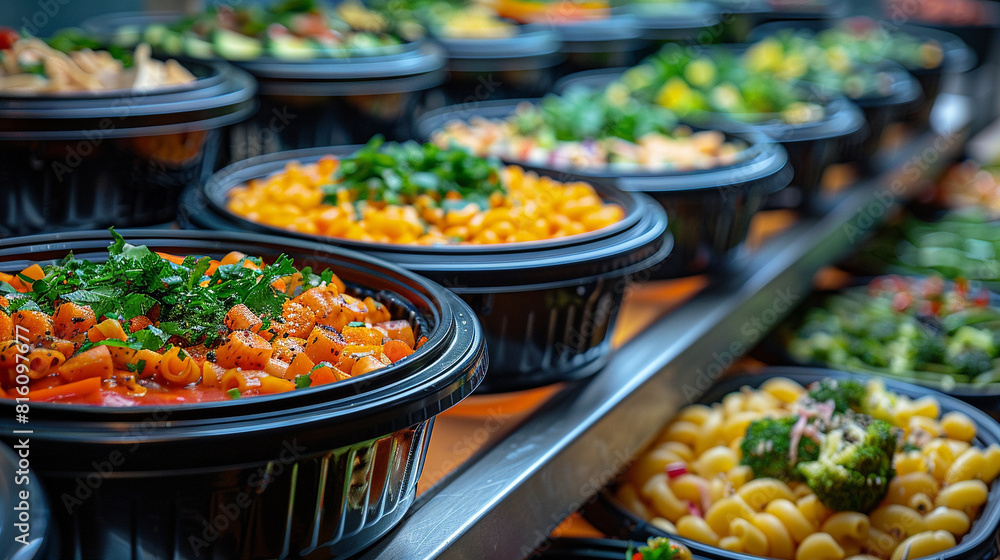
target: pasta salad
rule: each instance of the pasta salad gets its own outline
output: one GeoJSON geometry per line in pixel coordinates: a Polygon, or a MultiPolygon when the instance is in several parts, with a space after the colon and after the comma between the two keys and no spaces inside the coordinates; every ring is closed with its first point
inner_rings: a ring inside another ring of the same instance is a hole
{"type": "Polygon", "coordinates": [[[757,391],[747,388],[730,394],[712,406],[697,404],[684,408],[621,478],[616,495],[625,507],[670,534],[730,551],[781,559],[915,559],[950,549],[967,534],[988,497],[989,487],[1000,471],[1000,447],[994,444],[985,449],[975,445],[976,424],[960,411],[942,414],[938,401],[931,396],[913,399],[887,391],[881,381],[824,380],[806,388],[784,377],[765,381],[757,391]]]}
{"type": "Polygon", "coordinates": [[[426,338],[415,339],[414,327],[406,320],[394,320],[388,308],[371,297],[353,297],[332,270],[295,269],[291,259],[283,255],[271,264],[235,251],[218,260],[207,257],[170,255],[130,244],[112,230],[114,237],[106,262],[98,263],[67,256],[58,263],[42,267],[36,264],[15,275],[0,274],[0,397],[107,406],[161,405],[216,401],[291,391],[341,381],[389,366],[414,352],[426,338]]]}

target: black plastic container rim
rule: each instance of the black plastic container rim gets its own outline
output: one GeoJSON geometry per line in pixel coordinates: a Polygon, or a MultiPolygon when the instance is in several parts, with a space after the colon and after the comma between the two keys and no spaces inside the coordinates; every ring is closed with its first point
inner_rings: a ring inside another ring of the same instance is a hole
{"type": "Polygon", "coordinates": [[[133,96],[86,98],[63,98],[42,96],[25,99],[0,98],[0,140],[59,140],[130,137],[172,133],[178,130],[207,129],[222,127],[245,119],[255,108],[254,96],[257,86],[249,74],[224,63],[203,63],[213,69],[214,74],[222,78],[221,82],[183,91],[151,92],[133,96]]]}
{"type": "MultiPolygon", "coordinates": [[[[735,163],[709,168],[632,172],[611,169],[583,168],[553,168],[516,160],[503,160],[507,163],[541,172],[551,176],[571,175],[574,180],[595,181],[613,179],[622,190],[653,194],[717,188],[723,185],[736,186],[754,184],[769,178],[776,179],[766,187],[768,195],[787,186],[788,181],[782,182],[783,172],[789,161],[784,149],[762,133],[752,131],[727,133],[727,141],[734,138],[746,142],[747,148],[735,163]]],[[[522,99],[518,100],[501,100],[486,102],[471,108],[460,106],[445,107],[428,113],[419,119],[416,125],[419,137],[425,141],[449,122],[456,120],[468,120],[473,117],[492,119],[502,119],[513,113],[521,103],[537,104],[541,99],[522,99]]]]}
{"type": "MultiPolygon", "coordinates": [[[[906,70],[914,74],[940,73],[944,71],[954,73],[963,73],[972,69],[976,63],[976,54],[962,39],[952,33],[926,26],[906,23],[897,24],[884,20],[873,20],[875,25],[890,32],[897,31],[909,34],[920,39],[937,41],[941,46],[944,55],[941,64],[932,68],[906,68],[906,70]]],[[[748,41],[754,43],[782,29],[796,29],[816,32],[836,26],[836,20],[780,20],[762,23],[751,30],[748,41]]]]}
{"type": "MultiPolygon", "coordinates": [[[[295,161],[306,165],[315,163],[323,157],[332,156],[339,158],[350,157],[362,147],[357,145],[310,148],[278,152],[257,156],[231,164],[212,175],[202,188],[202,193],[213,210],[245,226],[262,227],[267,228],[267,233],[283,235],[295,233],[284,229],[267,226],[248,220],[230,212],[227,207],[227,194],[233,188],[254,179],[266,177],[283,170],[288,163],[295,161]]],[[[415,252],[427,255],[447,255],[451,257],[464,254],[483,254],[508,253],[501,248],[513,246],[528,251],[537,251],[585,243],[617,234],[634,226],[641,218],[636,211],[637,203],[626,196],[615,201],[625,205],[626,217],[622,221],[596,231],[564,238],[534,242],[513,244],[427,246],[420,245],[404,246],[396,244],[367,242],[359,244],[368,250],[387,252],[399,251],[401,247],[409,247],[404,252],[415,252]]],[[[339,238],[325,238],[304,234],[306,239],[322,239],[327,242],[339,244],[346,241],[339,238]]]]}
{"type": "Polygon", "coordinates": [[[245,61],[230,61],[249,72],[256,78],[262,80],[274,79],[283,80],[320,81],[353,81],[376,80],[414,76],[435,72],[443,67],[444,61],[440,53],[424,40],[420,40],[405,44],[403,49],[397,52],[358,57],[332,58],[321,58],[301,60],[286,60],[266,57],[245,61]]]}
{"type": "MultiPolygon", "coordinates": [[[[941,414],[952,411],[958,411],[966,415],[975,423],[977,430],[976,440],[985,447],[992,443],[1000,443],[1000,425],[988,415],[967,403],[929,388],[882,377],[872,377],[832,370],[798,367],[768,367],[758,373],[728,377],[713,386],[696,402],[703,404],[720,402],[725,395],[739,390],[743,386],[758,387],[766,380],[776,377],[788,377],[804,386],[825,378],[848,379],[877,379],[883,382],[888,390],[914,398],[933,396],[941,406],[941,414]]],[[[712,558],[731,560],[761,560],[759,556],[730,552],[695,541],[666,533],[628,510],[605,489],[598,496],[597,502],[588,506],[599,512],[601,520],[584,510],[584,517],[598,524],[598,528],[612,533],[612,527],[604,526],[600,521],[610,522],[610,517],[616,517],[619,524],[618,529],[630,528],[629,538],[638,539],[655,536],[664,536],[688,546],[694,554],[712,558]]],[[[973,523],[971,529],[956,546],[934,557],[942,559],[978,559],[991,547],[997,547],[996,532],[1000,519],[1000,483],[994,481],[982,513],[973,523]]]]}
{"type": "MultiPolygon", "coordinates": [[[[809,122],[792,124],[779,121],[742,121],[721,113],[701,112],[697,114],[705,117],[704,121],[698,124],[703,128],[716,128],[725,132],[761,132],[778,142],[784,143],[805,142],[850,136],[865,127],[864,115],[857,106],[842,95],[823,92],[824,118],[809,122]]],[[[559,95],[572,87],[585,87],[591,89],[604,87],[622,75],[628,68],[612,68],[582,71],[566,76],[557,82],[553,90],[559,95]]],[[[804,86],[812,92],[816,89],[811,86],[804,86]]],[[[820,97],[819,93],[814,93],[816,97],[820,97]]]]}
{"type": "Polygon", "coordinates": [[[28,93],[12,92],[0,92],[0,102],[11,100],[29,102],[41,99],[51,99],[89,101],[95,101],[127,97],[138,98],[155,96],[158,102],[182,100],[187,92],[215,88],[223,84],[227,78],[222,65],[204,61],[191,60],[184,57],[153,57],[157,60],[168,60],[172,58],[180,62],[196,76],[195,80],[187,83],[161,86],[147,90],[134,90],[125,88],[105,90],[89,91],[83,90],[59,92],[32,92],[28,93]]]}
{"type": "Polygon", "coordinates": [[[527,290],[609,276],[620,276],[650,267],[664,259],[672,246],[672,239],[667,232],[667,219],[664,209],[645,195],[620,191],[610,181],[593,183],[599,193],[624,207],[627,215],[621,222],[593,232],[547,241],[489,245],[420,246],[362,242],[344,239],[313,236],[252,222],[229,212],[226,206],[226,195],[230,189],[251,179],[268,175],[281,169],[291,160],[309,163],[327,155],[347,155],[356,150],[355,146],[331,148],[315,148],[270,154],[239,162],[217,172],[204,186],[201,192],[212,211],[242,229],[289,237],[295,237],[346,247],[392,261],[409,270],[420,273],[457,291],[503,287],[527,290]]]}
{"type": "MultiPolygon", "coordinates": [[[[143,27],[153,24],[169,24],[185,18],[191,15],[180,11],[121,11],[88,18],[81,23],[81,28],[97,35],[107,41],[111,41],[119,30],[126,26],[136,26],[143,27]]],[[[307,60],[285,59],[264,55],[253,60],[267,64],[306,64],[316,61],[331,61],[362,60],[397,56],[418,50],[423,41],[407,41],[403,40],[399,45],[389,45],[370,49],[344,57],[319,57],[307,60]]],[[[204,60],[236,62],[222,57],[212,57],[204,60]]]]}
{"type": "MultiPolygon", "coordinates": [[[[427,420],[461,400],[477,386],[484,376],[486,355],[483,330],[469,307],[449,291],[397,266],[357,252],[306,241],[282,239],[255,234],[145,229],[119,231],[129,242],[152,245],[154,249],[205,254],[236,250],[320,256],[337,260],[337,268],[375,277],[420,299],[409,303],[425,306],[433,321],[427,342],[409,359],[374,373],[316,388],[225,402],[199,403],[153,407],[105,407],[89,405],[32,404],[34,437],[52,442],[84,442],[113,445],[134,442],[156,442],[166,444],[184,438],[219,436],[236,429],[246,432],[269,430],[294,434],[299,425],[306,422],[324,422],[352,428],[341,435],[351,442],[366,441],[427,420]],[[149,420],[153,411],[168,415],[170,423],[150,433],[136,433],[131,427],[149,420]]],[[[85,231],[38,235],[0,240],[0,270],[18,270],[36,261],[48,261],[73,250],[78,258],[99,258],[112,239],[108,231],[85,231]]],[[[16,430],[12,409],[0,424],[16,430]]],[[[0,409],[11,409],[15,405],[11,399],[0,399],[0,409]]]]}
{"type": "MultiPolygon", "coordinates": [[[[23,445],[17,452],[0,442],[0,473],[4,474],[0,482],[0,503],[5,504],[0,510],[0,556],[8,560],[31,560],[41,557],[39,553],[47,547],[51,525],[51,512],[43,490],[36,475],[30,470],[31,448],[23,445]],[[29,528],[22,533],[15,524],[24,523],[29,528]],[[29,466],[24,468],[18,465],[21,459],[27,459],[29,466]],[[23,534],[27,544],[14,540],[23,534]],[[27,496],[22,499],[20,492],[26,492],[27,496]],[[18,519],[22,513],[28,517],[24,519],[18,519]],[[26,454],[22,457],[18,454],[22,452],[26,454]]],[[[30,440],[30,436],[23,439],[30,440]]]]}
{"type": "MultiPolygon", "coordinates": [[[[528,558],[528,560],[536,559],[541,560],[552,557],[561,558],[571,558],[583,560],[629,560],[625,555],[631,546],[637,548],[646,544],[645,542],[634,542],[611,539],[585,538],[563,538],[553,539],[540,546],[535,555],[528,558]]],[[[692,560],[706,560],[701,556],[692,554],[692,560]]]]}
{"type": "Polygon", "coordinates": [[[879,107],[899,107],[914,104],[924,96],[920,84],[912,74],[905,70],[903,66],[891,61],[884,61],[878,65],[874,69],[890,78],[890,91],[884,94],[874,93],[851,99],[853,102],[863,109],[879,107]]]}
{"type": "Polygon", "coordinates": [[[510,37],[496,38],[452,38],[435,36],[434,39],[445,49],[449,61],[460,60],[504,59],[540,58],[551,57],[559,52],[560,46],[558,35],[549,29],[536,28],[529,26],[517,26],[515,35],[510,37]]]}
{"type": "Polygon", "coordinates": [[[629,14],[638,20],[638,26],[644,30],[694,30],[706,28],[717,25],[721,22],[722,14],[719,7],[707,2],[697,1],[682,1],[675,3],[664,3],[636,2],[614,9],[613,13],[629,14]]]}
{"type": "Polygon", "coordinates": [[[537,23],[525,25],[531,29],[549,29],[555,32],[562,43],[563,52],[589,52],[593,49],[582,48],[581,46],[605,43],[632,42],[640,40],[642,36],[639,20],[631,15],[619,14],[600,19],[560,22],[555,22],[547,24],[537,23]]]}

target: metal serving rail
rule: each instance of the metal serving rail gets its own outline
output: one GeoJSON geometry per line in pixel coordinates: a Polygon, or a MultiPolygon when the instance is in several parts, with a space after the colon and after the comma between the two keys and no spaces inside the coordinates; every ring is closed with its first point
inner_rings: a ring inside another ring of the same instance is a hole
{"type": "Polygon", "coordinates": [[[933,130],[916,137],[879,162],[882,171],[857,183],[839,196],[824,215],[802,217],[792,227],[768,241],[729,276],[717,278],[691,300],[651,325],[615,352],[607,366],[593,378],[566,386],[496,445],[480,451],[420,497],[404,521],[360,558],[364,560],[417,560],[432,559],[521,560],[546,541],[551,530],[612,480],[681,407],[699,398],[737,357],[747,352],[809,293],[815,272],[852,251],[900,202],[913,196],[962,151],[967,135],[968,112],[964,97],[941,98],[932,120],[933,130]]]}

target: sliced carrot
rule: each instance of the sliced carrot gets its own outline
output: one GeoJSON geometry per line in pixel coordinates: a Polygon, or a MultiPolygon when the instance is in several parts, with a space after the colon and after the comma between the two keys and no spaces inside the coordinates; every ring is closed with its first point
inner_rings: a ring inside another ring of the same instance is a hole
{"type": "Polygon", "coordinates": [[[350,371],[352,378],[378,369],[384,368],[388,364],[379,359],[370,355],[359,358],[350,371]]]}
{"type": "Polygon", "coordinates": [[[315,325],[316,316],[314,311],[308,307],[300,303],[293,301],[286,301],[283,305],[282,317],[285,321],[286,332],[291,336],[301,338],[306,338],[315,325]]]}
{"type": "Polygon", "coordinates": [[[377,323],[391,320],[391,315],[387,307],[381,303],[376,301],[371,296],[364,298],[364,304],[367,309],[366,317],[366,321],[370,323],[377,323]]]}
{"type": "Polygon", "coordinates": [[[351,344],[362,345],[382,345],[384,336],[382,332],[377,329],[363,326],[351,326],[349,325],[344,327],[341,333],[344,339],[351,344]]]}
{"type": "Polygon", "coordinates": [[[52,336],[54,331],[53,322],[51,317],[43,312],[37,311],[20,310],[15,312],[11,315],[14,338],[18,340],[36,342],[52,336]]]}
{"type": "Polygon", "coordinates": [[[391,339],[383,347],[383,353],[394,363],[412,354],[414,351],[411,347],[401,340],[391,339]]]}
{"type": "Polygon", "coordinates": [[[155,253],[163,259],[172,263],[180,265],[183,264],[185,257],[168,253],[160,252],[155,253]]]}
{"type": "Polygon", "coordinates": [[[13,333],[14,328],[12,318],[6,313],[0,310],[0,340],[10,340],[14,338],[13,333]]]}
{"type": "Polygon", "coordinates": [[[68,382],[75,382],[86,378],[95,377],[99,379],[111,378],[115,368],[108,346],[101,345],[74,356],[57,368],[58,375],[68,382]]]}
{"type": "Polygon", "coordinates": [[[224,321],[227,328],[234,331],[247,330],[254,332],[259,331],[262,325],[262,320],[250,309],[245,305],[241,303],[234,306],[228,311],[224,321]]]}
{"type": "Polygon", "coordinates": [[[219,262],[220,265],[228,265],[235,264],[242,260],[242,259],[247,258],[245,254],[237,251],[233,251],[224,256],[219,262]]]}
{"type": "Polygon", "coordinates": [[[121,325],[116,319],[106,319],[88,330],[88,339],[92,342],[97,342],[109,339],[115,339],[125,341],[128,337],[121,325]]]}
{"type": "Polygon", "coordinates": [[[63,354],[64,356],[69,357],[76,351],[77,345],[70,341],[58,338],[52,337],[41,341],[41,346],[45,348],[57,351],[63,354]]]}
{"type": "Polygon", "coordinates": [[[112,358],[113,365],[117,369],[128,369],[128,365],[137,363],[137,351],[133,349],[124,347],[116,347],[108,346],[109,352],[112,358]]]}
{"type": "Polygon", "coordinates": [[[284,379],[293,379],[298,376],[307,374],[315,367],[315,363],[304,352],[296,355],[284,373],[284,379]]]}
{"type": "Polygon", "coordinates": [[[264,371],[270,375],[281,378],[287,379],[285,374],[290,364],[277,359],[273,358],[272,357],[264,367],[264,371]]]}
{"type": "Polygon", "coordinates": [[[84,306],[71,302],[65,302],[60,305],[53,316],[54,327],[56,336],[65,339],[69,339],[80,333],[86,332],[96,324],[96,319],[92,310],[89,306],[84,306]]]}
{"type": "Polygon", "coordinates": [[[76,397],[81,397],[98,391],[101,387],[102,381],[100,377],[89,377],[77,381],[56,386],[49,388],[30,391],[28,396],[30,400],[39,401],[48,401],[76,397]]]}
{"type": "Polygon", "coordinates": [[[266,377],[271,377],[266,373],[259,370],[244,370],[235,368],[231,368],[226,371],[221,380],[220,387],[223,391],[228,391],[236,388],[241,394],[257,394],[261,385],[261,378],[266,377]]]}
{"type": "Polygon", "coordinates": [[[138,316],[134,317],[129,320],[129,333],[135,333],[148,327],[153,326],[153,322],[147,317],[143,315],[138,316]]]}
{"type": "Polygon", "coordinates": [[[214,387],[220,384],[222,378],[225,374],[227,370],[216,364],[211,362],[205,361],[202,367],[202,385],[209,387],[214,387]]]}
{"type": "Polygon", "coordinates": [[[257,334],[247,330],[239,330],[229,334],[226,342],[216,349],[216,363],[225,368],[233,368],[238,367],[250,370],[262,370],[272,355],[272,349],[268,341],[257,334]]]}
{"type": "Polygon", "coordinates": [[[428,338],[426,336],[422,336],[417,342],[415,346],[414,347],[415,349],[419,349],[423,344],[427,342],[428,338]]]}
{"type": "Polygon", "coordinates": [[[271,375],[260,378],[259,394],[272,394],[291,391],[295,389],[294,381],[292,381],[271,375]]]}
{"type": "Polygon", "coordinates": [[[305,339],[291,336],[276,339],[272,343],[273,352],[272,357],[283,361],[287,363],[291,363],[297,355],[301,354],[305,349],[305,339]]]}
{"type": "Polygon", "coordinates": [[[325,361],[335,363],[347,345],[340,333],[334,329],[327,326],[317,325],[312,331],[306,341],[305,348],[305,352],[314,363],[317,363],[325,361]]]}
{"type": "Polygon", "coordinates": [[[413,330],[411,324],[405,320],[394,320],[392,321],[387,321],[376,324],[376,326],[385,329],[388,334],[389,338],[399,340],[406,343],[411,349],[415,346],[415,340],[413,330]]]}
{"type": "Polygon", "coordinates": [[[310,386],[317,386],[331,383],[351,377],[350,376],[327,364],[314,370],[310,374],[310,386]]]}

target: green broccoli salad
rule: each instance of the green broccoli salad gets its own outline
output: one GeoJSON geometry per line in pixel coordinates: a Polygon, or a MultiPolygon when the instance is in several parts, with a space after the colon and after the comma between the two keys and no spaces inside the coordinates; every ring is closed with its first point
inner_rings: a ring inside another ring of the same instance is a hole
{"type": "Polygon", "coordinates": [[[882,501],[895,474],[892,463],[894,455],[903,444],[903,432],[886,421],[884,401],[895,398],[878,385],[867,387],[858,381],[826,379],[814,386],[798,404],[796,414],[787,417],[759,419],[750,423],[740,445],[742,455],[741,464],[751,467],[755,478],[773,478],[789,482],[803,482],[810,487],[822,503],[833,511],[869,512],[882,501]]]}
{"type": "Polygon", "coordinates": [[[827,297],[821,305],[807,310],[790,334],[786,329],[787,349],[793,358],[804,363],[817,363],[857,372],[885,375],[937,386],[947,390],[959,384],[985,385],[1000,382],[1000,310],[992,305],[990,293],[984,289],[972,289],[967,281],[960,278],[949,284],[939,277],[914,278],[890,275],[876,278],[865,287],[849,288],[827,297]]]}

